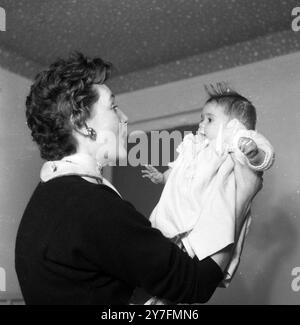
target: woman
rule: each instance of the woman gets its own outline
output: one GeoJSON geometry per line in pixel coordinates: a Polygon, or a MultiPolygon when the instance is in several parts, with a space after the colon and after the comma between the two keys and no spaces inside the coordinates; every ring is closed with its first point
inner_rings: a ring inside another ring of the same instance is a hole
{"type": "MultiPolygon", "coordinates": [[[[115,188],[101,176],[101,170],[103,166],[118,159],[126,158],[125,141],[121,126],[127,123],[127,118],[115,104],[112,92],[105,84],[110,74],[110,65],[99,58],[91,60],[78,53],[66,60],[59,60],[37,76],[26,102],[27,123],[32,132],[32,137],[39,147],[42,158],[47,160],[41,171],[41,179],[28,204],[21,221],[17,235],[15,263],[17,274],[26,304],[127,304],[135,287],[143,287],[149,294],[177,303],[202,303],[208,301],[223,277],[223,272],[231,257],[231,246],[202,261],[191,258],[161,234],[158,230],[151,228],[150,222],[129,203],[123,200],[115,188]]],[[[261,179],[249,172],[247,178],[238,183],[238,217],[261,187],[261,179]]],[[[224,165],[229,171],[244,167],[231,163],[224,165]]],[[[240,228],[244,220],[237,219],[237,224],[240,228]]]]}

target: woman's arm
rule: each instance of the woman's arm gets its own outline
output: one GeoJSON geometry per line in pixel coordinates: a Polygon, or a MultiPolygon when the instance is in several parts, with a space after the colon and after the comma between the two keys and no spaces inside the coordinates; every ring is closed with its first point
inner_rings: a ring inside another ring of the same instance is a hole
{"type": "Polygon", "coordinates": [[[222,270],[210,257],[200,261],[196,258],[192,258],[162,234],[159,230],[152,228],[148,219],[135,210],[133,206],[99,187],[99,195],[93,202],[94,212],[90,211],[89,215],[82,219],[83,224],[80,228],[85,245],[77,246],[85,251],[79,252],[80,256],[84,256],[86,260],[91,261],[103,272],[109,276],[120,280],[130,287],[142,287],[151,295],[166,299],[175,303],[202,303],[207,302],[223,278],[222,270]]]}
{"type": "Polygon", "coordinates": [[[233,244],[232,244],[230,245],[229,245],[220,251],[212,255],[211,257],[214,261],[220,268],[222,271],[223,272],[225,271],[231,259],[233,251],[233,244]]]}
{"type": "MultiPolygon", "coordinates": [[[[191,258],[176,245],[162,235],[160,231],[151,227],[149,220],[135,210],[133,206],[121,199],[118,195],[114,194],[100,186],[95,192],[95,197],[91,198],[91,211],[82,220],[83,224],[80,228],[84,242],[82,256],[98,265],[99,269],[112,277],[120,280],[132,287],[141,287],[154,296],[167,299],[175,303],[204,303],[209,299],[224,277],[223,272],[230,259],[230,252],[226,249],[212,256],[200,261],[196,258],[191,258]]],[[[239,194],[237,211],[243,211],[259,188],[260,182],[252,171],[247,177],[237,184],[239,194]]],[[[233,166],[233,161],[230,169],[235,168],[239,171],[240,166],[233,166]]],[[[243,223],[241,219],[239,226],[243,223]]]]}
{"type": "MultiPolygon", "coordinates": [[[[251,202],[255,196],[262,187],[263,180],[262,177],[262,173],[258,173],[252,170],[247,166],[241,164],[236,160],[234,155],[230,155],[232,159],[227,159],[223,164],[220,169],[224,169],[221,172],[224,178],[220,180],[221,183],[219,184],[221,191],[223,184],[224,186],[229,173],[234,169],[236,177],[236,234],[240,234],[247,215],[247,211],[249,208],[251,202]]],[[[233,251],[233,245],[229,245],[221,251],[211,256],[211,257],[219,266],[224,272],[226,268],[231,259],[233,251]]],[[[236,238],[240,238],[237,235],[236,238]]]]}

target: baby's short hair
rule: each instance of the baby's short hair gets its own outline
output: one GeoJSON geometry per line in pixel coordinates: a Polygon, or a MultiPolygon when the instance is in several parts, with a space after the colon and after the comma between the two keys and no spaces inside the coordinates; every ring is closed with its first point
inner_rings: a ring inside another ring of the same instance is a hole
{"type": "Polygon", "coordinates": [[[246,98],[241,95],[234,90],[229,87],[227,83],[223,82],[220,82],[215,85],[205,85],[205,89],[209,97],[205,104],[214,102],[223,107],[225,114],[233,118],[237,118],[240,122],[244,124],[247,129],[251,130],[255,130],[257,117],[256,116],[256,110],[252,103],[246,98]]]}

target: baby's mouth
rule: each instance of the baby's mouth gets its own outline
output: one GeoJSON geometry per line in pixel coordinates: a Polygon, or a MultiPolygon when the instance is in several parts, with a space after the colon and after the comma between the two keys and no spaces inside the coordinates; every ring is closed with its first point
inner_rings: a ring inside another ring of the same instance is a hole
{"type": "Polygon", "coordinates": [[[204,130],[199,128],[197,131],[197,135],[201,135],[205,137],[206,135],[204,130]]]}

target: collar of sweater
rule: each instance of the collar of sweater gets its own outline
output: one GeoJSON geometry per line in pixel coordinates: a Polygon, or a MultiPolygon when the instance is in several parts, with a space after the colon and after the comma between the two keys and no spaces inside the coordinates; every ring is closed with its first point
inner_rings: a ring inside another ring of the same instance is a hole
{"type": "Polygon", "coordinates": [[[101,175],[101,165],[97,164],[89,155],[76,153],[72,155],[64,157],[60,160],[52,161],[48,161],[44,163],[41,169],[40,174],[40,178],[42,182],[46,182],[57,177],[71,175],[77,175],[83,177],[88,177],[96,180],[101,183],[110,187],[120,196],[120,194],[112,184],[101,175]]]}

